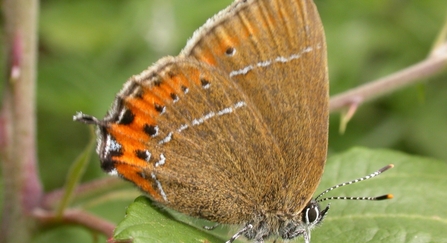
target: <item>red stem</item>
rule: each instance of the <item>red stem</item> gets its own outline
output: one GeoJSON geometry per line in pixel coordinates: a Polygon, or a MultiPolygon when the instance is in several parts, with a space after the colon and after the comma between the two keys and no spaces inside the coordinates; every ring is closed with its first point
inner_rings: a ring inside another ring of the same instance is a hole
{"type": "Polygon", "coordinates": [[[71,209],[65,210],[61,218],[58,218],[54,213],[39,209],[33,211],[33,216],[40,222],[42,226],[56,224],[74,224],[86,227],[87,229],[96,231],[104,235],[109,238],[113,237],[113,232],[115,225],[108,221],[87,212],[80,210],[75,209],[71,209]]]}

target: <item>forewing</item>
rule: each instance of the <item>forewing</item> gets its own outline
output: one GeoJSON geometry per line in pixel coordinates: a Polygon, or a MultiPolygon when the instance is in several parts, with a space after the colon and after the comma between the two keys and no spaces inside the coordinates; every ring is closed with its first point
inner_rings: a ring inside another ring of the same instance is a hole
{"type": "Polygon", "coordinates": [[[254,209],[269,197],[275,197],[281,190],[281,185],[269,183],[279,180],[274,172],[282,162],[279,151],[253,104],[236,84],[226,74],[211,66],[192,59],[176,58],[165,58],[143,73],[131,78],[119,94],[110,113],[104,120],[107,125],[100,129],[103,142],[100,146],[100,152],[103,168],[137,184],[141,189],[149,194],[155,201],[184,213],[223,223],[235,223],[246,222],[252,215],[254,209]]]}
{"type": "MultiPolygon", "coordinates": [[[[289,210],[293,213],[300,211],[310,199],[319,183],[323,171],[326,158],[328,133],[328,85],[325,38],[322,25],[315,6],[311,0],[281,0],[273,1],[267,0],[249,1],[237,1],[231,6],[217,15],[196,32],[183,51],[181,55],[191,57],[223,70],[231,79],[249,98],[262,118],[262,122],[268,129],[286,164],[284,171],[284,166],[278,166],[272,173],[280,174],[270,182],[266,177],[262,183],[282,184],[282,195],[271,202],[274,203],[268,208],[289,210]]],[[[281,161],[260,160],[252,164],[239,165],[262,168],[270,168],[281,161]]],[[[260,141],[249,141],[255,143],[260,141]]]]}

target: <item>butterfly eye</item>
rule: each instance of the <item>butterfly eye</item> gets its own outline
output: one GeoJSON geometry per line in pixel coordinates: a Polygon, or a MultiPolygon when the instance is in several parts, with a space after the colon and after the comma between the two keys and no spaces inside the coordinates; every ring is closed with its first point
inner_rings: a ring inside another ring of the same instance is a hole
{"type": "Polygon", "coordinates": [[[315,204],[312,203],[307,206],[304,217],[304,222],[309,225],[309,224],[313,224],[318,223],[315,221],[318,221],[320,215],[320,211],[318,206],[315,204]]]}

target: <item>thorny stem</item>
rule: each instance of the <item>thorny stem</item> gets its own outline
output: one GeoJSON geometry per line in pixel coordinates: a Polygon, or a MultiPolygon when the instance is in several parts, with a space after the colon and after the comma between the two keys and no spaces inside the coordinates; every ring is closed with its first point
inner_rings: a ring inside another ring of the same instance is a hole
{"type": "Polygon", "coordinates": [[[4,15],[6,50],[8,57],[8,70],[2,104],[0,131],[1,150],[4,186],[3,191],[5,200],[3,203],[0,233],[0,242],[30,242],[31,234],[35,225],[33,220],[29,219],[29,213],[39,205],[42,194],[42,190],[37,168],[35,133],[35,90],[37,46],[38,0],[4,0],[2,6],[4,15]]]}

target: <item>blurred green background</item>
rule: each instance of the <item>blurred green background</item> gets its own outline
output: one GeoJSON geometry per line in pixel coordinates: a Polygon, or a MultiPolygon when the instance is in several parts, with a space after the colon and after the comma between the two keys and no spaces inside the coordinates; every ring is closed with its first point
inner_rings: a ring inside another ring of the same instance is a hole
{"type": "MultiPolygon", "coordinates": [[[[129,77],[140,72],[164,55],[177,55],[193,32],[211,16],[230,4],[231,0],[101,0],[45,0],[41,2],[39,30],[39,62],[37,95],[38,137],[38,152],[41,175],[45,190],[49,191],[63,186],[68,167],[88,142],[89,132],[86,126],[72,121],[72,116],[78,111],[100,117],[106,113],[116,94],[129,77]]],[[[380,0],[374,1],[360,0],[315,0],[325,27],[328,48],[331,95],[336,94],[407,67],[425,58],[429,52],[447,16],[447,3],[439,0],[412,1],[406,0],[380,0]]],[[[338,133],[339,114],[332,114],[330,124],[330,155],[358,145],[374,148],[388,148],[447,161],[447,71],[431,78],[422,84],[414,85],[362,106],[350,123],[344,136],[338,133]]],[[[63,227],[59,231],[42,233],[35,242],[48,242],[63,238],[65,242],[88,242],[92,239],[81,228],[63,227]]],[[[109,207],[99,206],[92,208],[95,213],[115,221],[123,217],[125,206],[134,199],[130,197],[120,202],[110,202],[109,207]]],[[[98,160],[95,155],[85,175],[84,181],[106,176],[100,169],[98,160]]]]}

